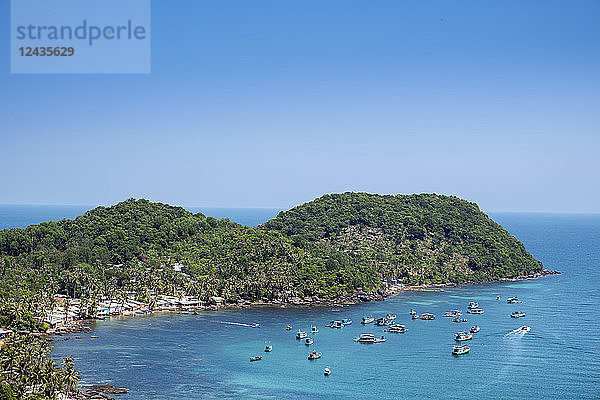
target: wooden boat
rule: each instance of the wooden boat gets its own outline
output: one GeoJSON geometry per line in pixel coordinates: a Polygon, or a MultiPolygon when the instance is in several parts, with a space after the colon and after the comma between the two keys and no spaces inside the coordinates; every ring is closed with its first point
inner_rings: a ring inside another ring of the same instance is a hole
{"type": "Polygon", "coordinates": [[[527,315],[524,312],[520,311],[513,311],[510,316],[514,318],[517,318],[524,317],[527,315]]]}
{"type": "Polygon", "coordinates": [[[455,337],[455,341],[462,341],[471,340],[473,336],[473,334],[471,333],[462,332],[458,332],[455,337]]]}
{"type": "Polygon", "coordinates": [[[258,361],[262,359],[262,356],[253,356],[255,357],[250,357],[250,361],[252,362],[254,361],[258,361]]]}
{"type": "Polygon", "coordinates": [[[317,351],[312,351],[308,354],[308,358],[309,360],[313,360],[316,359],[321,358],[322,353],[317,351]]]}
{"type": "Polygon", "coordinates": [[[476,325],[472,327],[471,326],[470,332],[472,333],[476,333],[480,331],[480,327],[476,325]]]}
{"type": "Polygon", "coordinates": [[[452,354],[455,355],[462,355],[467,353],[470,351],[470,347],[467,345],[463,345],[461,346],[453,346],[452,354]]]}
{"type": "Polygon", "coordinates": [[[370,316],[366,316],[368,317],[363,317],[361,321],[361,324],[366,324],[373,323],[374,321],[374,317],[370,316]]]}

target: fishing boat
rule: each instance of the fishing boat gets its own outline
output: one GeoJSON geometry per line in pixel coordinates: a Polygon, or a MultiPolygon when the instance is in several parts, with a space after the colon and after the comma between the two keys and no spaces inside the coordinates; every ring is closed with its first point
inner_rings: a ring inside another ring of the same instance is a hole
{"type": "Polygon", "coordinates": [[[341,320],[342,325],[348,325],[352,324],[352,320],[353,319],[347,318],[341,320]]]}
{"type": "Polygon", "coordinates": [[[518,330],[518,332],[526,333],[530,331],[532,329],[528,326],[525,325],[521,327],[518,330]]]}
{"type": "Polygon", "coordinates": [[[421,318],[420,317],[419,315],[415,313],[416,314],[412,314],[411,317],[413,320],[421,318]]]}
{"type": "Polygon", "coordinates": [[[461,311],[457,310],[454,310],[447,312],[442,316],[445,317],[454,317],[462,315],[461,311]]]}
{"type": "Polygon", "coordinates": [[[314,341],[312,338],[308,337],[305,340],[305,345],[311,345],[315,342],[314,341]]]}
{"type": "Polygon", "coordinates": [[[385,318],[391,321],[395,320],[397,318],[396,314],[386,314],[385,318]]]}
{"type": "Polygon", "coordinates": [[[286,325],[286,328],[285,328],[287,331],[292,330],[292,326],[290,325],[286,325]]]}
{"type": "Polygon", "coordinates": [[[355,337],[354,340],[356,342],[371,344],[372,343],[379,343],[384,342],[387,340],[382,336],[381,338],[377,338],[372,334],[362,334],[358,337],[355,337]]]}
{"type": "Polygon", "coordinates": [[[514,296],[516,297],[511,297],[507,299],[507,303],[511,304],[520,303],[521,303],[521,302],[518,297],[514,296]]]}
{"type": "Polygon", "coordinates": [[[467,353],[470,351],[470,347],[467,345],[463,345],[461,346],[453,346],[452,354],[455,355],[462,355],[467,353]]]}
{"type": "Polygon", "coordinates": [[[324,374],[325,376],[329,376],[331,374],[331,370],[329,368],[325,368],[324,370],[324,374]]]}
{"type": "Polygon", "coordinates": [[[264,351],[267,352],[271,352],[272,350],[272,345],[268,344],[265,347],[264,351]]]}
{"type": "Polygon", "coordinates": [[[390,326],[386,329],[384,330],[385,332],[398,333],[405,333],[407,329],[406,328],[404,325],[395,324],[390,326]]]}
{"type": "Polygon", "coordinates": [[[477,309],[479,306],[477,302],[470,302],[467,308],[470,310],[473,309],[477,309]]]}
{"type": "Polygon", "coordinates": [[[366,324],[373,323],[374,321],[374,317],[370,316],[366,316],[368,317],[362,317],[361,324],[366,324]]]}
{"type": "Polygon", "coordinates": [[[307,338],[307,333],[299,329],[295,338],[299,340],[307,338]]]}
{"type": "Polygon", "coordinates": [[[317,351],[312,351],[308,354],[308,358],[309,360],[313,360],[316,359],[321,358],[322,353],[317,351]]]}
{"type": "Polygon", "coordinates": [[[472,327],[471,326],[470,332],[472,333],[476,333],[480,331],[480,327],[476,325],[472,327]]]}
{"type": "Polygon", "coordinates": [[[311,325],[311,333],[318,333],[319,330],[318,330],[317,326],[315,326],[311,325]]]}
{"type": "Polygon", "coordinates": [[[253,356],[255,357],[250,357],[250,361],[252,362],[254,361],[258,361],[262,359],[262,356],[253,356]]]}
{"type": "Polygon", "coordinates": [[[331,322],[327,325],[325,326],[332,328],[342,328],[344,326],[340,320],[335,320],[337,321],[329,321],[331,322]]]}
{"type": "Polygon", "coordinates": [[[527,315],[524,312],[520,311],[513,311],[510,316],[514,318],[517,318],[524,317],[527,315]]]}
{"type": "Polygon", "coordinates": [[[471,340],[473,336],[473,334],[471,333],[462,332],[458,332],[455,337],[455,341],[462,341],[471,340]]]}
{"type": "Polygon", "coordinates": [[[435,315],[430,313],[425,313],[421,315],[421,319],[424,320],[431,320],[435,319],[435,315]]]}
{"type": "Polygon", "coordinates": [[[469,308],[468,313],[473,314],[483,314],[484,312],[484,310],[482,309],[476,308],[474,309],[470,309],[469,308]]]}

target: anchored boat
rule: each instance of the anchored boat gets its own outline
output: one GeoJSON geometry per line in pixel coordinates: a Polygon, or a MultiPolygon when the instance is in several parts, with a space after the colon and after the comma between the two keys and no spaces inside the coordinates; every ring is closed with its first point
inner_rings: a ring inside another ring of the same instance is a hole
{"type": "Polygon", "coordinates": [[[251,357],[250,360],[251,362],[255,361],[258,361],[262,359],[262,356],[253,356],[255,357],[251,357]]]}
{"type": "Polygon", "coordinates": [[[341,320],[342,325],[348,325],[352,324],[352,320],[353,319],[347,318],[341,320]]]}
{"type": "Polygon", "coordinates": [[[514,296],[516,297],[512,297],[507,299],[507,303],[511,304],[520,303],[521,303],[521,302],[518,297],[514,296]]]}
{"type": "Polygon", "coordinates": [[[421,315],[421,319],[424,320],[431,320],[435,319],[435,315],[430,313],[425,313],[421,315]]]}
{"type": "Polygon", "coordinates": [[[319,330],[318,329],[316,326],[312,326],[311,324],[311,333],[318,333],[319,330]]]}
{"type": "Polygon", "coordinates": [[[361,321],[361,324],[366,324],[373,323],[374,321],[374,317],[370,316],[366,316],[368,317],[363,317],[361,321]]]}
{"type": "Polygon", "coordinates": [[[405,333],[407,329],[406,328],[404,325],[394,324],[396,325],[392,325],[388,328],[384,330],[385,332],[398,333],[405,333]]]}
{"type": "Polygon", "coordinates": [[[470,302],[467,308],[470,309],[475,309],[479,307],[478,303],[476,302],[470,302]]]}
{"type": "Polygon", "coordinates": [[[524,312],[520,311],[513,311],[510,316],[514,318],[517,318],[524,317],[527,315],[524,312]]]}
{"type": "Polygon", "coordinates": [[[315,341],[311,338],[309,337],[305,339],[305,345],[312,345],[314,342],[315,341]]]}
{"type": "Polygon", "coordinates": [[[341,323],[343,322],[338,320],[337,320],[335,321],[329,321],[331,322],[327,325],[325,326],[332,328],[341,328],[345,325],[341,323]]]}
{"type": "Polygon", "coordinates": [[[455,355],[462,355],[467,353],[470,351],[470,347],[467,345],[463,345],[461,346],[453,346],[452,354],[455,355]]]}
{"type": "Polygon", "coordinates": [[[387,340],[382,336],[381,338],[377,338],[372,334],[361,334],[359,337],[355,337],[354,340],[355,342],[366,343],[370,344],[373,343],[379,343],[384,342],[387,340]]]}
{"type": "Polygon", "coordinates": [[[295,338],[299,340],[304,339],[308,336],[307,333],[299,329],[295,338]]]}
{"type": "Polygon", "coordinates": [[[329,376],[331,374],[331,370],[329,368],[325,368],[324,370],[324,374],[325,376],[329,376]]]}
{"type": "Polygon", "coordinates": [[[308,359],[311,360],[317,359],[321,357],[322,353],[320,352],[315,351],[311,351],[308,355],[308,359]]]}
{"type": "Polygon", "coordinates": [[[471,340],[473,336],[473,333],[459,332],[456,334],[455,341],[462,341],[471,340]]]}
{"type": "Polygon", "coordinates": [[[476,308],[474,309],[470,309],[469,308],[468,313],[473,314],[483,314],[484,312],[484,310],[482,309],[476,308]]]}
{"type": "Polygon", "coordinates": [[[472,333],[476,333],[480,331],[480,327],[476,325],[472,327],[471,328],[470,332],[472,333]]]}
{"type": "Polygon", "coordinates": [[[291,331],[292,327],[291,325],[286,325],[286,328],[285,329],[289,331],[290,329],[291,331]]]}

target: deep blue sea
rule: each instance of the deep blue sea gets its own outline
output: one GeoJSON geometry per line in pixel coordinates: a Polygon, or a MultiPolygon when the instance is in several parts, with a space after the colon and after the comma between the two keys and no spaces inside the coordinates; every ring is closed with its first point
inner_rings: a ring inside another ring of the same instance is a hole
{"type": "MultiPolygon", "coordinates": [[[[97,321],[92,334],[77,334],[83,339],[57,340],[54,347],[55,356],[74,355],[83,384],[109,383],[131,389],[130,394],[117,396],[122,399],[382,399],[426,398],[431,399],[513,399],[517,398],[572,399],[600,398],[600,325],[598,321],[600,306],[600,215],[520,214],[491,214],[492,218],[523,242],[528,250],[549,269],[559,269],[563,274],[525,281],[465,286],[447,289],[443,293],[407,292],[381,302],[368,303],[339,309],[323,308],[228,310],[197,315],[167,314],[97,321]],[[360,325],[362,315],[382,316],[387,313],[397,313],[399,322],[409,327],[405,334],[385,334],[380,327],[360,325]],[[470,343],[472,352],[461,357],[451,356],[454,333],[479,324],[481,330],[470,343]],[[312,323],[320,327],[311,347],[323,353],[322,359],[307,361],[308,347],[294,339],[296,329],[309,329],[312,323]],[[465,314],[469,321],[460,325],[440,315],[454,308],[465,311],[469,301],[477,301],[486,312],[481,315],[465,314]],[[369,345],[354,343],[352,338],[362,332],[386,336],[388,342],[369,345]],[[342,329],[331,329],[324,326],[329,320],[351,317],[355,323],[342,329]],[[408,313],[411,308],[420,313],[431,312],[439,316],[433,321],[411,320],[408,313]],[[505,335],[526,323],[532,330],[524,335],[505,335]],[[262,327],[255,329],[230,323],[259,322],[262,327]],[[525,318],[515,319],[508,316],[515,309],[527,313],[525,318]],[[524,303],[511,305],[504,300],[517,295],[524,303]],[[274,346],[271,353],[263,353],[266,340],[274,346]],[[263,361],[248,362],[252,355],[263,355],[263,361]],[[328,378],[322,374],[326,366],[333,371],[328,378]],[[285,331],[285,324],[293,324],[294,330],[285,331]]],[[[253,225],[277,214],[256,216],[253,225]]],[[[6,218],[2,217],[1,226],[7,226],[6,218]]],[[[11,224],[23,224],[13,217],[11,224]]]]}

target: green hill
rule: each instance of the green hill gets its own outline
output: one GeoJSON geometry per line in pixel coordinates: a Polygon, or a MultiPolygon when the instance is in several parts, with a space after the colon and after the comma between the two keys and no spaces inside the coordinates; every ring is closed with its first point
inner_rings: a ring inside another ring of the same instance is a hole
{"type": "Polygon", "coordinates": [[[376,268],[381,277],[413,284],[477,281],[484,281],[522,276],[542,271],[542,264],[531,256],[520,242],[479,210],[477,205],[455,197],[432,194],[406,195],[381,195],[362,193],[330,194],[282,213],[275,218],[262,225],[262,229],[275,230],[293,238],[300,238],[305,241],[331,245],[338,251],[350,254],[359,264],[372,266],[376,268]]]}

